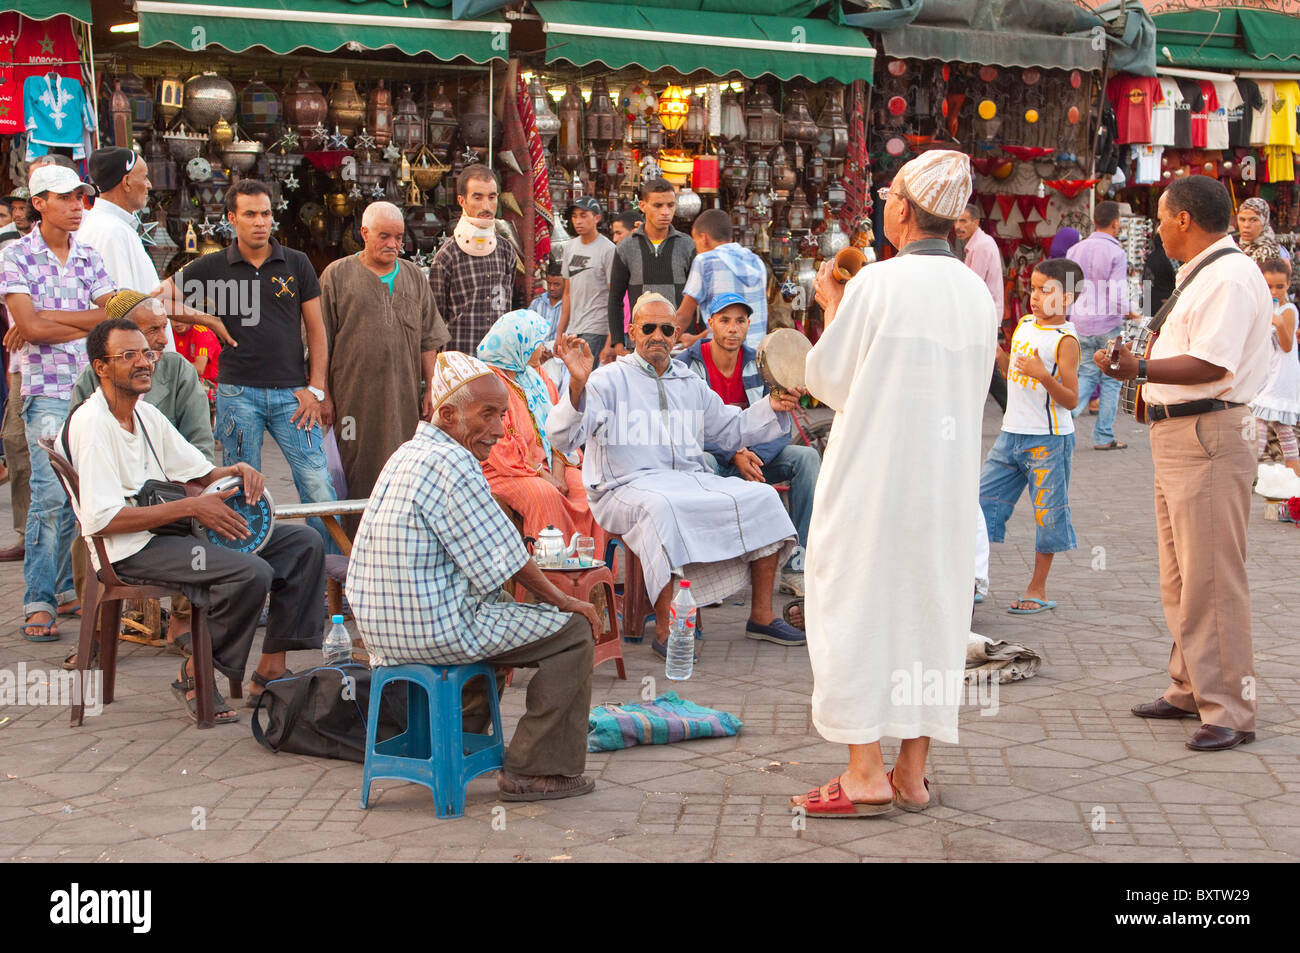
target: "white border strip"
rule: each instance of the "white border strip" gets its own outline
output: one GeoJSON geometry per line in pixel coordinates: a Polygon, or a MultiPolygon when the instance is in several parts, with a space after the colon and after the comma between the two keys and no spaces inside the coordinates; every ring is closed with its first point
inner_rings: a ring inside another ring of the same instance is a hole
{"type": "Polygon", "coordinates": [[[283,9],[251,8],[219,5],[160,2],[156,0],[137,0],[135,5],[137,13],[163,14],[172,16],[223,17],[237,19],[282,21],[296,14],[310,17],[310,22],[337,25],[386,27],[394,29],[424,29],[478,32],[511,32],[512,25],[507,22],[493,23],[444,19],[353,14],[342,14],[283,9]]]}
{"type": "Polygon", "coordinates": [[[692,34],[667,33],[615,28],[568,24],[545,20],[543,28],[546,33],[556,32],[582,36],[592,36],[640,41],[657,44],[674,43],[714,47],[767,50],[790,53],[810,53],[851,57],[875,57],[876,50],[869,46],[864,48],[793,42],[722,37],[709,37],[692,34]]]}

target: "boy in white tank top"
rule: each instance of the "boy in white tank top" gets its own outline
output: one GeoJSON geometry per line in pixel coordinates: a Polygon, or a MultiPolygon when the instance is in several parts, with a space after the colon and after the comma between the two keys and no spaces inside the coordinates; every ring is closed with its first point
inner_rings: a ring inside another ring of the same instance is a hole
{"type": "Polygon", "coordinates": [[[1026,486],[1031,490],[1036,526],[1034,573],[1023,597],[1008,607],[1011,614],[1029,615],[1055,608],[1056,602],[1046,600],[1045,584],[1055,553],[1076,549],[1077,544],[1070,518],[1068,494],[1075,438],[1072,411],[1079,399],[1077,373],[1080,351],[1078,336],[1066,317],[1085,278],[1081,268],[1075,262],[1062,258],[1041,261],[1032,274],[1031,313],[1021,320],[1013,336],[1010,356],[999,348],[996,362],[1007,378],[1008,396],[1002,429],[981,470],[980,501],[991,542],[1003,543],[1006,523],[1026,486]]]}

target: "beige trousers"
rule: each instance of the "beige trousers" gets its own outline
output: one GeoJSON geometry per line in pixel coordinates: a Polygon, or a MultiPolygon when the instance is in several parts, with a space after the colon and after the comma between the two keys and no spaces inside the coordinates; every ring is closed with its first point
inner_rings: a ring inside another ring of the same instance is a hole
{"type": "Polygon", "coordinates": [[[10,490],[14,530],[23,541],[30,502],[29,484],[31,472],[25,425],[22,417],[21,373],[9,373],[8,377],[9,397],[4,411],[3,426],[0,432],[10,479],[10,490]]]}
{"type": "Polygon", "coordinates": [[[1256,710],[1249,587],[1244,563],[1251,488],[1256,470],[1256,447],[1252,416],[1248,407],[1237,407],[1195,416],[1163,420],[1151,425],[1151,440],[1163,610],[1173,640],[1169,664],[1171,683],[1163,698],[1180,709],[1199,711],[1202,723],[1239,730],[1254,731],[1256,710]]]}

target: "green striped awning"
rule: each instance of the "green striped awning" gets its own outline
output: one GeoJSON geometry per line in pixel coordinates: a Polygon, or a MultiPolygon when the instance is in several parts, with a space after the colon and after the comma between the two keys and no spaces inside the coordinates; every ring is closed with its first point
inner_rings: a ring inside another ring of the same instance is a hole
{"type": "Polygon", "coordinates": [[[784,80],[800,77],[813,81],[833,79],[846,83],[859,79],[872,81],[875,51],[862,31],[821,20],[560,0],[534,0],[547,35],[546,62],[564,60],[580,66],[598,62],[614,70],[635,64],[651,72],[666,67],[686,75],[702,69],[720,77],[734,71],[751,78],[769,74],[784,80]]]}
{"type": "Polygon", "coordinates": [[[166,43],[197,51],[214,45],[236,53],[258,45],[278,54],[304,48],[328,53],[354,43],[361,49],[395,48],[409,55],[428,53],[446,62],[463,56],[477,63],[508,58],[510,25],[498,13],[474,20],[452,20],[449,9],[435,10],[421,4],[359,3],[348,0],[221,0],[212,3],[195,0],[135,0],[140,24],[139,45],[146,48],[166,43]]]}
{"type": "Polygon", "coordinates": [[[1174,12],[1158,15],[1153,18],[1157,28],[1157,66],[1175,66],[1230,70],[1268,70],[1300,73],[1300,18],[1269,11],[1241,9],[1221,9],[1174,12]]]}
{"type": "Polygon", "coordinates": [[[91,0],[22,0],[16,3],[12,0],[0,4],[0,12],[16,11],[31,19],[39,21],[65,14],[89,25],[92,21],[91,0]]]}

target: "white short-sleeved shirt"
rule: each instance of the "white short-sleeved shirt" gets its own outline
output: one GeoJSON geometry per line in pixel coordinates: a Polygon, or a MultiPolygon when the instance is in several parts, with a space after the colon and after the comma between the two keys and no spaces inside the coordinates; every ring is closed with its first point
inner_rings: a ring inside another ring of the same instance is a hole
{"type": "MultiPolygon", "coordinates": [[[[84,214],[76,236],[77,240],[96,249],[100,254],[108,273],[120,290],[132,290],[151,296],[160,286],[157,271],[139,236],[137,220],[134,215],[104,198],[100,198],[91,209],[84,214]]],[[[170,320],[166,326],[167,343],[166,350],[176,351],[170,320]]]]}
{"type": "MultiPolygon", "coordinates": [[[[1183,292],[1167,317],[1150,353],[1151,360],[1189,355],[1226,369],[1226,376],[1210,383],[1191,385],[1149,383],[1143,386],[1143,398],[1150,404],[1174,404],[1203,399],[1217,399],[1243,404],[1251,402],[1266,384],[1269,366],[1273,305],[1267,283],[1255,262],[1246,254],[1233,254],[1222,257],[1206,267],[1183,292]]],[[[1179,268],[1177,275],[1179,286],[1204,258],[1220,249],[1236,247],[1232,238],[1226,235],[1179,268]]]]}
{"type": "MultiPolygon", "coordinates": [[[[136,400],[134,433],[125,431],[111,411],[100,387],[71,415],[68,427],[68,445],[79,482],[80,500],[73,505],[97,570],[99,565],[89,537],[101,531],[124,506],[133,505],[135,495],[147,479],[183,482],[208,474],[214,467],[195,446],[189,444],[161,412],[143,400],[136,400]],[[147,429],[149,444],[140,431],[141,426],[147,429]]],[[[154,537],[152,532],[114,534],[105,539],[106,553],[113,564],[138,552],[154,537]]]]}

